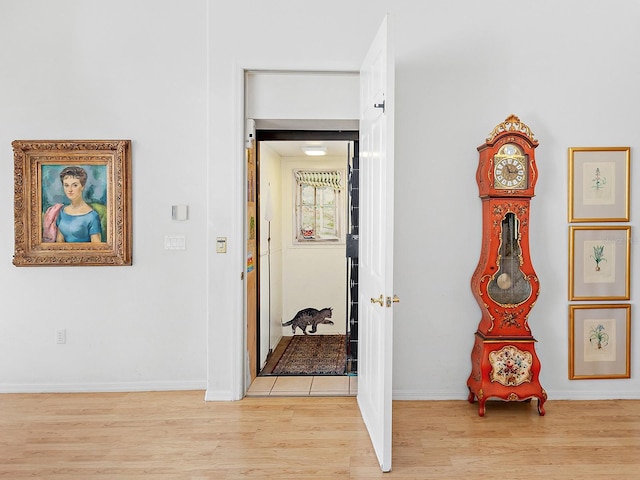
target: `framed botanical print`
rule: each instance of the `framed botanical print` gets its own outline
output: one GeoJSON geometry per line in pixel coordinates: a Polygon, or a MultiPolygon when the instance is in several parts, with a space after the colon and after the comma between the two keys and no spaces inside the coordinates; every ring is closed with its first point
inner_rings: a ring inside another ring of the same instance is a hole
{"type": "Polygon", "coordinates": [[[597,305],[569,305],[569,379],[603,379],[630,378],[630,342],[631,308],[630,304],[601,304],[597,305]]]}
{"type": "Polygon", "coordinates": [[[630,296],[630,239],[631,226],[569,226],[569,300],[628,300],[630,296]]]}
{"type": "Polygon", "coordinates": [[[131,223],[131,140],[41,141],[29,141],[17,140],[12,143],[14,154],[14,218],[15,250],[13,262],[15,266],[51,266],[132,265],[131,223]]]}
{"type": "Polygon", "coordinates": [[[569,151],[569,184],[568,215],[570,223],[581,222],[629,222],[630,186],[630,147],[571,147],[569,151]]]}

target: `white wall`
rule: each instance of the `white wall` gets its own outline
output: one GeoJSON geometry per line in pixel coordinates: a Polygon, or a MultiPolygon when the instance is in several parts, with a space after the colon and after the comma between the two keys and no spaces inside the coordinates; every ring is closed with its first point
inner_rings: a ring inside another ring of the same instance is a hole
{"type": "MultiPolygon", "coordinates": [[[[243,149],[243,69],[356,70],[385,12],[393,13],[396,35],[396,221],[395,292],[403,301],[395,307],[394,397],[399,398],[466,398],[466,379],[470,371],[470,353],[480,313],[468,285],[480,253],[481,210],[474,178],[478,146],[495,125],[513,112],[532,128],[541,144],[536,153],[540,176],[531,214],[531,253],[542,287],[530,319],[542,365],[541,381],[551,398],[638,398],[640,385],[637,375],[640,329],[632,328],[632,377],[628,380],[568,381],[567,376],[567,147],[626,145],[632,147],[632,186],[639,185],[640,170],[633,167],[639,146],[640,60],[638,56],[640,7],[637,2],[580,0],[417,2],[413,0],[329,0],[301,5],[298,0],[185,0],[92,0],[4,0],[0,5],[0,149],[5,173],[0,178],[0,277],[0,391],[89,389],[207,388],[207,399],[239,399],[243,393],[243,149]],[[18,268],[11,266],[13,202],[11,140],[42,138],[129,138],[133,140],[134,265],[130,267],[18,268]],[[188,249],[182,252],[162,250],[165,234],[184,234],[188,249]],[[171,222],[170,205],[189,204],[189,222],[171,222]],[[214,254],[216,236],[228,237],[228,254],[214,254]],[[68,344],[55,346],[55,329],[68,328],[68,344]],[[443,176],[469,171],[456,186],[440,181],[443,176]]],[[[634,281],[640,259],[633,241],[631,304],[640,296],[640,284],[634,281]]],[[[637,228],[640,197],[632,193],[632,228],[637,228]]]]}
{"type": "Polygon", "coordinates": [[[61,0],[55,1],[0,1],[0,163],[4,172],[0,180],[0,391],[36,391],[198,389],[206,387],[207,227],[207,162],[206,2],[61,0]],[[133,267],[52,267],[18,268],[13,266],[13,164],[11,141],[15,139],[113,139],[132,139],[133,217],[133,267]],[[164,251],[164,235],[185,235],[186,251],[164,251]],[[189,221],[171,221],[171,205],[189,204],[189,221]],[[67,344],[55,344],[56,329],[67,329],[67,344]]]}
{"type": "MultiPolygon", "coordinates": [[[[229,121],[243,109],[234,96],[242,82],[238,69],[356,70],[385,12],[393,14],[396,36],[396,183],[395,292],[403,301],[395,307],[394,398],[466,398],[473,335],[481,314],[468,286],[480,254],[481,207],[475,182],[477,149],[494,126],[514,112],[534,130],[541,144],[536,153],[540,176],[531,214],[531,253],[543,289],[529,319],[542,363],[541,381],[551,398],[582,398],[637,397],[640,391],[639,379],[598,381],[569,381],[567,377],[568,324],[567,311],[567,148],[571,146],[628,145],[637,150],[640,62],[635,51],[640,38],[636,25],[640,15],[640,4],[618,0],[606,3],[573,0],[520,3],[503,0],[442,2],[417,2],[410,0],[306,3],[303,11],[295,0],[247,1],[219,3],[211,16],[213,64],[210,89],[218,107],[210,119],[217,135],[213,142],[220,159],[236,158],[234,138],[242,128],[241,122],[229,121]],[[450,175],[463,179],[454,185],[441,180],[450,175]],[[329,24],[333,34],[323,34],[329,24]]],[[[639,332],[632,330],[632,368],[636,368],[639,332]]],[[[639,295],[637,284],[632,282],[632,304],[639,295]]],[[[632,184],[638,184],[639,172],[632,168],[632,184]]],[[[637,271],[638,256],[632,254],[632,272],[637,271]]],[[[632,212],[637,211],[638,199],[632,195],[632,212]]],[[[218,352],[220,362],[230,351],[218,352]]]]}
{"type": "Polygon", "coordinates": [[[260,153],[259,157],[260,167],[260,214],[259,218],[260,226],[260,325],[261,365],[265,362],[269,349],[275,349],[282,336],[282,274],[283,269],[282,262],[283,253],[282,242],[282,219],[281,158],[279,154],[269,147],[267,142],[260,142],[260,153]],[[270,230],[269,224],[266,220],[267,197],[270,193],[272,217],[270,230]],[[269,231],[271,240],[269,242],[269,231]]]}
{"type": "MultiPolygon", "coordinates": [[[[346,246],[344,241],[337,243],[297,244],[293,241],[295,228],[293,213],[295,209],[293,171],[298,169],[309,168],[322,170],[327,169],[337,169],[345,171],[347,158],[326,156],[312,160],[308,157],[287,157],[282,159],[281,165],[282,211],[290,214],[283,213],[282,236],[283,262],[282,266],[283,322],[291,320],[299,310],[309,307],[320,309],[328,307],[333,308],[332,317],[333,325],[323,324],[318,326],[318,334],[345,334],[347,321],[346,300],[347,279],[346,274],[346,246]]],[[[346,212],[345,188],[342,193],[342,211],[346,212]]],[[[292,327],[283,327],[283,335],[288,336],[292,334],[292,327]]],[[[344,232],[346,219],[343,214],[342,232],[344,232]]],[[[296,334],[302,334],[298,329],[296,334]]]]}
{"type": "Polygon", "coordinates": [[[318,119],[332,120],[329,129],[345,128],[357,129],[359,106],[359,72],[307,72],[267,71],[249,71],[246,78],[246,118],[256,119],[263,124],[260,128],[277,128],[277,120],[296,120],[296,129],[322,129],[317,121],[318,119]],[[351,95],[354,90],[356,95],[351,95]]]}

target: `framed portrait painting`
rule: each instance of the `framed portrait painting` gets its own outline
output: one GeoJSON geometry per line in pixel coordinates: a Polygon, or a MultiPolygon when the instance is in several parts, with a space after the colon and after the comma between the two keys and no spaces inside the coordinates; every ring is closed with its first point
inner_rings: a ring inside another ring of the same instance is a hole
{"type": "Polygon", "coordinates": [[[15,250],[13,262],[17,266],[59,266],[132,265],[131,222],[131,140],[39,141],[15,140],[12,144],[14,155],[14,218],[15,250]]]}
{"type": "Polygon", "coordinates": [[[569,149],[569,187],[568,212],[569,222],[629,222],[630,158],[630,147],[574,147],[569,149]]]}
{"type": "Polygon", "coordinates": [[[630,300],[630,239],[631,226],[569,226],[569,300],[630,300]]]}
{"type": "Polygon", "coordinates": [[[630,304],[602,304],[598,305],[569,305],[569,379],[603,379],[630,378],[630,342],[631,308],[630,304]]]}

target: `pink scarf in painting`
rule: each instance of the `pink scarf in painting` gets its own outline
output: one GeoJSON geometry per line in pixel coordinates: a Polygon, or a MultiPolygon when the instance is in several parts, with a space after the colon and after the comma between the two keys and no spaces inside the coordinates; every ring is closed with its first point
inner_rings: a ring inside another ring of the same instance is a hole
{"type": "Polygon", "coordinates": [[[43,222],[43,242],[56,242],[57,232],[56,220],[60,210],[64,205],[61,203],[57,203],[47,209],[44,215],[43,222]]]}

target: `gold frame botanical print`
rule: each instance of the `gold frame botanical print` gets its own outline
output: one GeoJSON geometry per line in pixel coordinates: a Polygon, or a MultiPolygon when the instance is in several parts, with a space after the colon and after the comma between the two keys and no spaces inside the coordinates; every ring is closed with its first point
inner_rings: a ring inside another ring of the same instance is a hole
{"type": "Polygon", "coordinates": [[[37,140],[17,140],[12,143],[14,155],[14,216],[15,250],[13,262],[17,266],[69,266],[132,265],[131,217],[131,140],[94,140],[72,141],[37,140]]]}
{"type": "Polygon", "coordinates": [[[569,181],[568,214],[569,222],[629,222],[630,186],[630,147],[570,147],[569,152],[569,181]]]}
{"type": "Polygon", "coordinates": [[[569,300],[630,300],[630,260],[631,226],[569,226],[569,300]]]}
{"type": "Polygon", "coordinates": [[[630,346],[631,306],[627,304],[601,304],[597,305],[569,305],[569,379],[573,380],[584,379],[607,379],[630,378],[630,346]]]}

